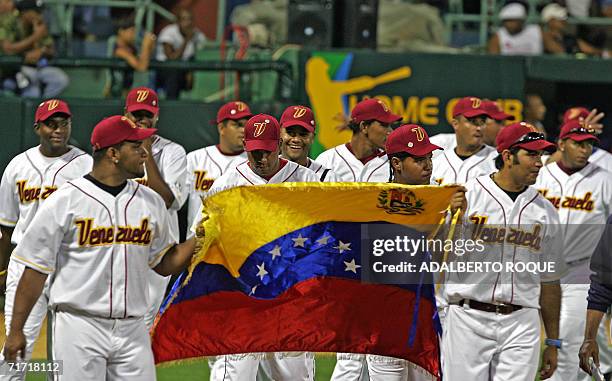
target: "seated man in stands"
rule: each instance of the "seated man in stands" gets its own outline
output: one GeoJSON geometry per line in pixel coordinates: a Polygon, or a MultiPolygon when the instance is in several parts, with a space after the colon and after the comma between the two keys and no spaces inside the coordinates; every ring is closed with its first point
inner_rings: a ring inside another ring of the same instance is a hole
{"type": "Polygon", "coordinates": [[[490,39],[488,43],[488,52],[493,54],[512,55],[538,55],[543,53],[543,42],[542,31],[539,25],[525,24],[527,16],[526,8],[523,4],[517,3],[511,3],[504,6],[499,13],[499,17],[502,22],[502,26],[490,39]]]}
{"type": "Polygon", "coordinates": [[[150,59],[155,46],[156,36],[148,32],[144,35],[139,52],[136,46],[136,30],[133,17],[131,16],[119,19],[116,24],[116,37],[115,44],[113,48],[113,57],[125,60],[130,67],[126,70],[115,70],[111,71],[111,82],[105,94],[114,97],[126,95],[128,90],[133,86],[134,76],[134,71],[145,72],[148,70],[150,59]]]}
{"type": "Polygon", "coordinates": [[[0,52],[7,55],[20,55],[24,57],[24,64],[18,72],[3,72],[3,87],[8,90],[13,90],[25,97],[50,98],[56,97],[69,85],[69,78],[60,68],[48,66],[48,60],[54,56],[55,52],[53,39],[48,35],[47,27],[43,18],[38,2],[34,0],[21,0],[16,4],[11,0],[0,0],[0,52]],[[19,12],[14,11],[15,4],[19,12]]]}
{"type": "MultiPolygon", "coordinates": [[[[182,7],[177,13],[177,23],[169,25],[162,29],[159,35],[156,56],[157,61],[176,60],[188,61],[195,58],[195,53],[202,45],[206,40],[204,34],[193,24],[193,15],[191,11],[182,7]]],[[[156,83],[156,87],[164,90],[167,98],[172,99],[177,99],[181,90],[189,90],[192,88],[193,80],[192,72],[186,70],[174,69],[157,70],[156,83]]]]}

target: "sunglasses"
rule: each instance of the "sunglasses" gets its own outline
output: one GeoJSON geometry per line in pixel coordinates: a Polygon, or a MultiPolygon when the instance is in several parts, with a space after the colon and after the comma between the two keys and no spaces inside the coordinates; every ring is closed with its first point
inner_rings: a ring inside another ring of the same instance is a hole
{"type": "Polygon", "coordinates": [[[593,134],[595,130],[587,128],[583,127],[578,127],[570,130],[569,133],[586,134],[593,134]]]}
{"type": "Polygon", "coordinates": [[[530,132],[520,137],[518,140],[511,144],[509,148],[518,145],[535,141],[541,140],[545,140],[545,138],[544,134],[536,132],[530,132]]]}

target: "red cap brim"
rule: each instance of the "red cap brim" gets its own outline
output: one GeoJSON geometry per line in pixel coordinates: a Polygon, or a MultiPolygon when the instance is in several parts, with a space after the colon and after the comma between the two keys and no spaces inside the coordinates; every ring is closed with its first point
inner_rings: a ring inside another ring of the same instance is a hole
{"type": "Polygon", "coordinates": [[[245,143],[245,150],[251,152],[249,151],[262,150],[272,152],[278,149],[279,145],[279,141],[273,140],[246,140],[245,143]]]}
{"type": "Polygon", "coordinates": [[[159,107],[152,106],[147,104],[140,104],[136,103],[138,104],[133,104],[127,107],[127,111],[131,113],[135,111],[138,111],[143,110],[148,111],[154,114],[155,115],[157,115],[159,111],[159,107]]]}
{"type": "Polygon", "coordinates": [[[597,142],[599,142],[599,140],[596,136],[591,134],[577,133],[571,133],[562,137],[561,139],[564,139],[568,138],[573,140],[577,142],[580,142],[588,140],[593,140],[597,142]]]}
{"type": "Polygon", "coordinates": [[[402,116],[391,113],[378,117],[373,119],[380,121],[378,122],[389,123],[389,124],[395,122],[402,120],[402,116]]]}
{"type": "Polygon", "coordinates": [[[546,140],[542,139],[543,140],[537,140],[516,145],[514,146],[521,148],[531,151],[546,151],[550,153],[554,152],[556,149],[556,145],[546,140]]]}
{"type": "Polygon", "coordinates": [[[502,111],[499,112],[488,116],[492,117],[491,118],[496,120],[499,121],[507,120],[512,118],[512,116],[502,111]]]}
{"type": "Polygon", "coordinates": [[[315,127],[312,125],[308,123],[298,120],[291,120],[281,124],[281,128],[287,128],[293,126],[300,126],[304,128],[310,132],[313,133],[315,132],[315,127]]]}
{"type": "Polygon", "coordinates": [[[125,140],[140,141],[150,137],[151,136],[155,134],[158,130],[154,128],[149,128],[145,129],[141,128],[135,128],[131,134],[123,140],[125,140]]]}
{"type": "Polygon", "coordinates": [[[250,112],[246,111],[243,111],[226,117],[217,121],[216,123],[220,123],[224,121],[225,120],[229,120],[227,119],[234,120],[247,119],[253,116],[254,115],[250,112]]]}
{"type": "Polygon", "coordinates": [[[442,150],[442,148],[434,144],[430,143],[429,144],[423,145],[419,147],[415,147],[415,149],[407,150],[405,151],[414,156],[421,157],[426,155],[436,150],[442,150]]]}

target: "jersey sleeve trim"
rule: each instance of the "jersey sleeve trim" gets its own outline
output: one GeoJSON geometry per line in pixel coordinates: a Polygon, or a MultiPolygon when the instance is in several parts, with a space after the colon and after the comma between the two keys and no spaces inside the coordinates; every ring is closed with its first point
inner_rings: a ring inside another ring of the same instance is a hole
{"type": "Polygon", "coordinates": [[[30,267],[36,270],[44,273],[47,274],[54,272],[54,269],[38,265],[24,258],[14,254],[12,256],[14,259],[28,267],[30,267]]]}
{"type": "Polygon", "coordinates": [[[0,219],[0,225],[6,226],[9,227],[15,227],[17,223],[17,221],[13,221],[1,218],[0,219]]]}

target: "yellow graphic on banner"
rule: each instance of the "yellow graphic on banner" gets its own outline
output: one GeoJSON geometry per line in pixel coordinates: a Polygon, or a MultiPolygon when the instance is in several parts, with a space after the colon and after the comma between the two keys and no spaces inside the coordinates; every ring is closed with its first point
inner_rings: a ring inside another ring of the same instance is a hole
{"type": "Polygon", "coordinates": [[[305,67],[306,75],[306,91],[309,97],[310,103],[315,111],[319,127],[318,139],[321,144],[328,148],[345,143],[350,139],[351,135],[349,131],[338,132],[335,127],[339,124],[336,119],[337,115],[343,112],[343,96],[370,90],[382,84],[407,78],[412,74],[410,67],[406,66],[387,72],[375,77],[369,76],[364,76],[353,78],[343,81],[333,81],[329,75],[329,64],[321,57],[311,57],[306,63],[305,67]]]}

